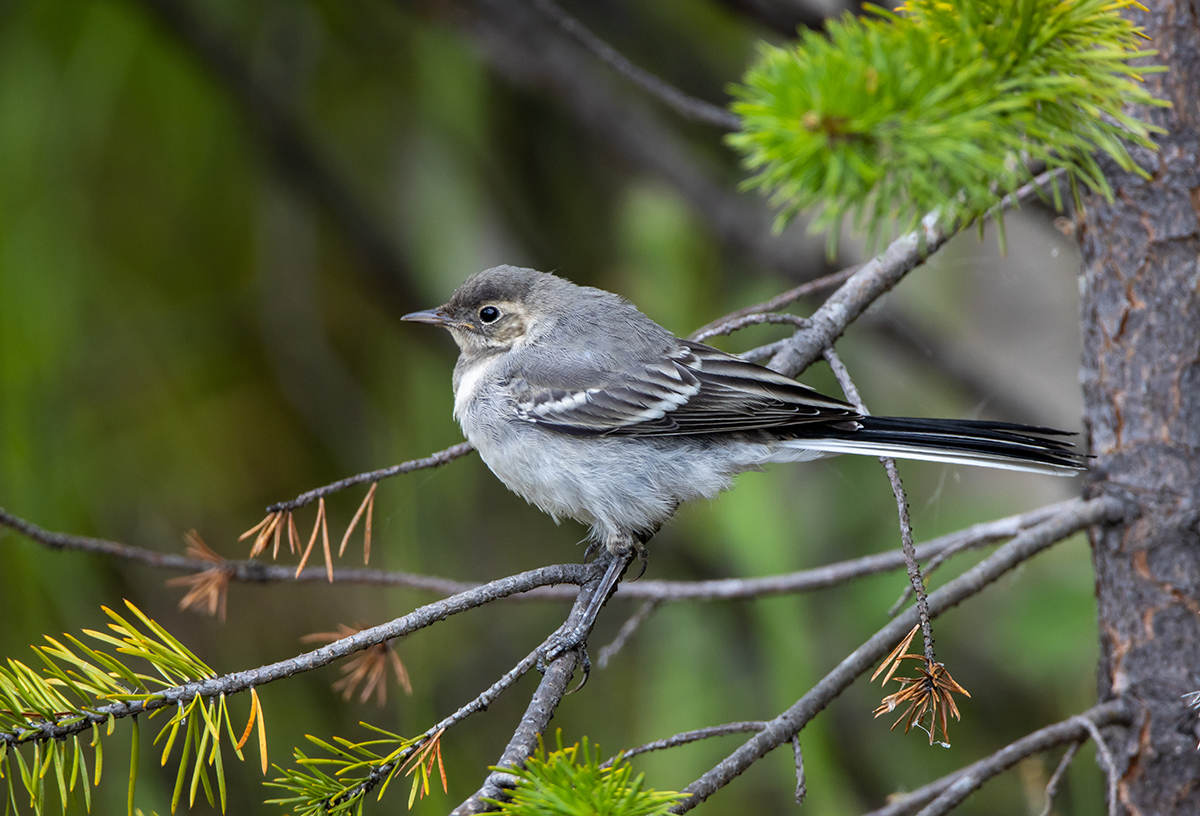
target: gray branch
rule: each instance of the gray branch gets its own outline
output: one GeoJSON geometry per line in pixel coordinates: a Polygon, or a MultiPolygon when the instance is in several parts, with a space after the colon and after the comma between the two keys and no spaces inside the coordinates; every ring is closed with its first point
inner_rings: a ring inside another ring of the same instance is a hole
{"type": "Polygon", "coordinates": [[[0,732],[0,740],[12,746],[34,741],[59,740],[85,731],[111,717],[122,718],[188,702],[198,696],[207,698],[238,693],[323,666],[372,646],[407,635],[459,613],[484,605],[495,600],[540,586],[563,583],[583,584],[597,579],[598,573],[594,565],[557,565],[537,569],[500,579],[424,606],[388,623],[366,629],[317,649],[292,658],[257,668],[193,682],[157,691],[154,697],[145,701],[122,702],[99,706],[80,719],[77,713],[68,713],[62,718],[69,723],[61,726],[57,721],[34,723],[20,729],[20,733],[0,732]]]}
{"type": "Polygon", "coordinates": [[[778,236],[773,229],[773,218],[760,196],[730,192],[728,182],[708,167],[680,134],[664,124],[636,98],[616,92],[592,60],[556,26],[518,0],[455,0],[454,6],[463,13],[463,27],[476,41],[482,55],[497,73],[515,85],[553,101],[605,150],[611,150],[637,168],[667,181],[712,227],[716,238],[727,247],[783,274],[808,279],[824,272],[823,240],[807,234],[799,223],[778,236]]]}
{"type": "Polygon", "coordinates": [[[572,17],[550,0],[530,0],[532,6],[556,25],[573,40],[616,72],[685,118],[731,131],[740,130],[740,119],[723,108],[690,96],[647,71],[635,65],[622,54],[595,35],[579,21],[572,17]]]}
{"type": "Polygon", "coordinates": [[[907,816],[921,808],[919,816],[933,816],[946,813],[988,780],[1026,758],[1049,750],[1061,744],[1077,742],[1091,736],[1093,729],[1116,723],[1129,723],[1133,718],[1132,706],[1122,698],[1100,704],[1078,715],[1035,731],[981,760],[898,798],[884,807],[870,812],[867,816],[907,816]]]}
{"type": "MultiPolygon", "coordinates": [[[[889,551],[792,573],[754,578],[695,581],[644,580],[620,585],[614,598],[651,600],[665,602],[748,599],[798,593],[831,587],[862,577],[905,567],[901,551],[889,551]]],[[[155,551],[109,540],[49,531],[0,508],[0,527],[8,527],[51,549],[92,552],[164,569],[193,573],[216,569],[225,570],[233,581],[252,583],[295,582],[329,582],[324,567],[308,568],[297,574],[293,567],[268,565],[252,560],[224,561],[217,565],[202,559],[155,551]]],[[[1024,513],[977,524],[917,546],[917,558],[923,560],[996,543],[1055,516],[1071,507],[1078,500],[1068,500],[1024,513]]],[[[334,570],[334,582],[407,587],[450,595],[467,592],[480,586],[476,583],[420,574],[364,569],[334,570]]],[[[507,598],[537,600],[572,600],[578,591],[571,587],[542,586],[507,598]]]]}
{"type": "MultiPolygon", "coordinates": [[[[787,742],[859,676],[885,656],[916,624],[918,617],[915,609],[909,609],[885,626],[846,658],[791,707],[770,721],[764,730],[748,741],[685,789],[691,796],[673,808],[672,812],[683,813],[698,805],[772,750],[787,742]]],[[[1070,507],[1054,517],[1021,533],[970,570],[929,595],[929,611],[934,617],[970,597],[1026,560],[1085,527],[1106,520],[1121,518],[1125,515],[1124,506],[1115,499],[1103,497],[1087,501],[1074,500],[1070,507]]]]}
{"type": "MultiPolygon", "coordinates": [[[[540,736],[544,731],[567,690],[581,657],[580,650],[566,650],[551,661],[518,726],[496,765],[500,769],[522,766],[527,758],[536,750],[540,736]]],[[[453,811],[454,816],[464,816],[489,810],[493,807],[482,800],[503,798],[516,781],[514,776],[497,769],[489,775],[480,789],[453,811]]],[[[571,632],[579,625],[592,598],[601,588],[604,560],[599,560],[588,567],[590,574],[581,589],[567,619],[558,632],[571,632]]]]}
{"type": "MultiPolygon", "coordinates": [[[[871,305],[890,290],[905,276],[945,243],[965,225],[946,226],[942,222],[938,212],[934,211],[924,217],[919,228],[896,239],[882,253],[863,265],[809,318],[811,325],[792,336],[772,358],[768,367],[790,376],[796,376],[810,365],[841,336],[845,329],[871,305]]],[[[1035,179],[1002,199],[990,214],[1034,197],[1059,177],[1059,173],[1052,171],[1038,175],[1035,179]]]]}

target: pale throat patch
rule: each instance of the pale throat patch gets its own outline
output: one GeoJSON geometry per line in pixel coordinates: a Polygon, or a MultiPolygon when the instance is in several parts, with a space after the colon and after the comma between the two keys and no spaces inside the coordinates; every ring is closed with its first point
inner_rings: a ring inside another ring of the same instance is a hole
{"type": "Polygon", "coordinates": [[[499,362],[499,358],[492,358],[464,370],[461,378],[456,381],[454,390],[455,396],[453,417],[461,423],[474,396],[487,377],[499,362]]]}

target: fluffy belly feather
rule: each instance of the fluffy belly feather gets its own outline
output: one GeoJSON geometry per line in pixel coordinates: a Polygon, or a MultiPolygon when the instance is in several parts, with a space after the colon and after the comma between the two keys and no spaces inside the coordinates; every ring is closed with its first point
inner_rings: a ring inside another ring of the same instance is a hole
{"type": "Polygon", "coordinates": [[[627,540],[643,532],[653,532],[672,515],[679,504],[692,499],[713,496],[730,485],[732,473],[715,470],[711,458],[692,446],[674,446],[656,451],[647,449],[656,446],[653,441],[622,438],[577,438],[529,425],[509,426],[499,433],[487,433],[468,420],[462,427],[488,467],[507,487],[558,520],[569,518],[592,526],[591,537],[605,543],[627,540]]]}

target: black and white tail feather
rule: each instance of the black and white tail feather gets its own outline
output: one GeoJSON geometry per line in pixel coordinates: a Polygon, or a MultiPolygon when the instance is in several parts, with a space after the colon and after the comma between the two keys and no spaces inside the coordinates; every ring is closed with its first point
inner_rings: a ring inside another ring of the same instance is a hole
{"type": "Polygon", "coordinates": [[[526,421],[573,436],[683,436],[721,438],[737,437],[751,442],[768,439],[778,449],[764,461],[799,461],[835,454],[875,455],[1064,475],[1083,471],[1085,461],[1064,438],[1072,434],[1050,428],[989,421],[863,416],[847,402],[826,396],[797,381],[704,344],[671,338],[668,347],[655,354],[641,354],[630,364],[586,372],[591,387],[570,387],[579,379],[578,360],[569,376],[546,364],[529,368],[528,376],[513,383],[519,416],[526,421]]]}
{"type": "Polygon", "coordinates": [[[817,438],[797,437],[793,443],[806,449],[839,454],[846,453],[911,459],[1061,475],[1072,475],[1083,470],[1083,459],[1064,438],[1072,435],[1056,429],[1001,422],[941,419],[877,417],[868,416],[856,419],[857,429],[842,431],[823,429],[817,438]]]}

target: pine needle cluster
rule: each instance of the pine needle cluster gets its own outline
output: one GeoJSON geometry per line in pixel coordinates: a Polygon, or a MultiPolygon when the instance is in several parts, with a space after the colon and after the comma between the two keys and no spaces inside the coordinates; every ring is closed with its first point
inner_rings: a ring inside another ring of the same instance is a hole
{"type": "Polygon", "coordinates": [[[360,743],[335,736],[331,742],[307,734],[307,739],[322,750],[326,755],[310,757],[297,747],[293,752],[298,767],[286,768],[274,767],[283,774],[267,784],[292,794],[267,801],[287,807],[298,816],[331,816],[362,813],[366,795],[377,788],[380,800],[400,773],[413,778],[408,799],[409,810],[418,797],[423,798],[431,792],[436,768],[443,790],[447,790],[447,780],[440,746],[444,729],[409,739],[366,723],[360,723],[380,736],[360,743]]]}
{"type": "Polygon", "coordinates": [[[644,775],[633,776],[632,766],[620,758],[610,765],[601,762],[599,745],[591,752],[587,738],[569,747],[563,747],[561,729],[557,734],[558,750],[546,752],[543,745],[520,769],[494,769],[515,775],[519,780],[508,801],[492,801],[505,816],[660,816],[686,795],[673,792],[662,792],[643,788],[644,775]]]}
{"type": "Polygon", "coordinates": [[[1124,142],[1150,147],[1156,128],[1124,113],[1125,105],[1165,105],[1141,85],[1141,73],[1162,69],[1132,64],[1156,52],[1139,49],[1141,31],[1119,13],[1136,0],[910,0],[895,13],[868,5],[870,16],[829,21],[827,36],[806,30],[795,44],[780,48],[765,44],[735,93],[733,108],[744,128],[727,138],[755,174],[748,183],[767,192],[779,210],[779,227],[801,211],[815,207],[814,230],[830,230],[830,250],[847,215],[875,241],[888,220],[907,231],[926,213],[939,207],[948,222],[975,218],[1030,178],[1029,166],[1064,169],[1074,191],[1080,182],[1109,197],[1112,192],[1095,159],[1097,151],[1109,155],[1123,170],[1139,172],[1124,142]]]}
{"type": "Polygon", "coordinates": [[[256,729],[264,773],[266,769],[265,722],[257,692],[251,691],[251,713],[241,736],[237,736],[225,694],[208,697],[197,694],[177,699],[172,706],[152,707],[165,699],[162,692],[216,677],[216,673],[160,625],[126,600],[132,619],[105,608],[111,634],[87,629],[84,634],[117,653],[92,648],[75,636],[45,637],[49,645],[34,648],[41,672],[11,657],[0,671],[0,787],[8,813],[18,813],[18,799],[26,799],[32,812],[41,814],[47,806],[47,778],[55,784],[64,811],[79,788],[90,811],[92,786],[100,785],[103,762],[103,737],[112,735],[118,717],[129,717],[133,734],[127,811],[132,815],[139,749],[137,711],[145,711],[148,718],[169,714],[154,742],[162,743],[161,762],[165,766],[177,746],[180,757],[171,804],[172,813],[180,805],[186,788],[188,807],[193,806],[201,789],[210,805],[227,805],[222,745],[225,740],[235,755],[243,760],[242,748],[256,729]],[[90,774],[82,737],[90,731],[94,773],[90,774]],[[132,661],[145,661],[151,672],[139,672],[130,666],[132,661]]]}

